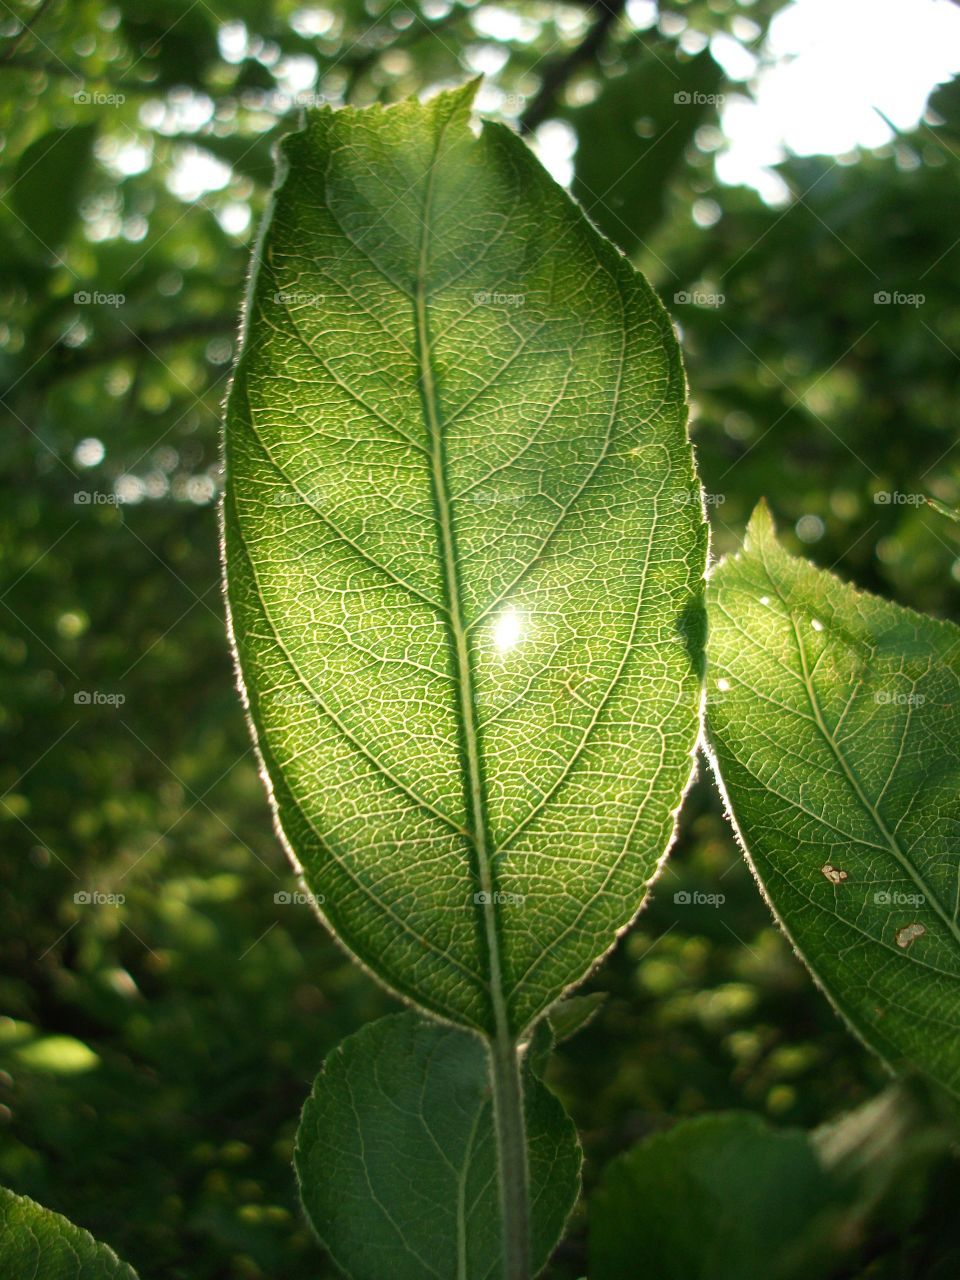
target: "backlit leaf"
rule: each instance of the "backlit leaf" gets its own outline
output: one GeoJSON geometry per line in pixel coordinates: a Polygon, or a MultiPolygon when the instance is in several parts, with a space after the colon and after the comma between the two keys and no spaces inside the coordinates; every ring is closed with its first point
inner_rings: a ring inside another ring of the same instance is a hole
{"type": "Polygon", "coordinates": [[[958,1096],[960,1084],[960,629],[858,591],[781,549],[765,506],[753,515],[744,551],[718,566],[709,588],[708,733],[732,819],[766,896],[811,972],[852,1027],[893,1066],[915,1066],[958,1096]]]}
{"type": "Polygon", "coordinates": [[[588,969],[634,915],[671,839],[697,736],[705,531],[689,442],[680,355],[666,314],[642,278],[590,224],[505,126],[469,127],[473,85],[420,104],[310,113],[306,130],[283,141],[283,176],[259,256],[227,417],[224,528],[229,602],[238,660],[282,835],[326,919],[352,951],[389,986],[449,1019],[484,1031],[503,1024],[517,1035],[588,969]]]}

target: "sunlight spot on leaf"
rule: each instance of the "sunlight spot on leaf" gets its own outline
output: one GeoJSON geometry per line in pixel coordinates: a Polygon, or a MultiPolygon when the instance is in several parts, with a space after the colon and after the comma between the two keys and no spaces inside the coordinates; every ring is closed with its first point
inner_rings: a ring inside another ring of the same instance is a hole
{"type": "Polygon", "coordinates": [[[516,610],[511,607],[501,613],[494,624],[493,633],[494,644],[501,653],[507,652],[515,646],[521,638],[522,632],[521,619],[516,610]]]}

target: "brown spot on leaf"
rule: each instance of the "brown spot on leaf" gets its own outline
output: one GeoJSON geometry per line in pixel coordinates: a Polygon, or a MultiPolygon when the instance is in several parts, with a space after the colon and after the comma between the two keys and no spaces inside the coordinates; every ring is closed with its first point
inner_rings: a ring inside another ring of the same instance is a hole
{"type": "Polygon", "coordinates": [[[821,872],[828,881],[835,885],[841,884],[848,879],[848,872],[836,867],[829,863],[825,863],[821,869],[821,872]]]}
{"type": "Polygon", "coordinates": [[[926,933],[926,927],[918,922],[913,922],[900,928],[896,932],[895,938],[897,946],[902,949],[906,949],[918,938],[926,933]]]}

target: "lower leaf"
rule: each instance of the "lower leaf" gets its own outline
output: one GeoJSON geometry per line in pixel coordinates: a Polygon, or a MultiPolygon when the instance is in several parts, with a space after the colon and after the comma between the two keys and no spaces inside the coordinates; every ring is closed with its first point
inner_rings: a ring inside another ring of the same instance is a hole
{"type": "Polygon", "coordinates": [[[136,1273],[107,1246],[97,1241],[86,1231],[63,1217],[27,1198],[0,1186],[0,1276],[10,1280],[137,1280],[136,1273]]]}
{"type": "Polygon", "coordinates": [[[799,1280],[801,1264],[811,1261],[809,1245],[803,1244],[811,1223],[829,1206],[830,1194],[807,1136],[800,1131],[778,1132],[753,1115],[730,1113],[681,1122],[670,1131],[648,1139],[611,1164],[590,1206],[590,1280],[623,1280],[640,1273],[662,1280],[739,1280],[763,1276],[771,1280],[799,1280]],[[637,1268],[637,1258],[644,1257],[642,1272],[637,1268]]]}
{"type": "MultiPolygon", "coordinates": [[[[471,1034],[406,1013],[381,1019],[348,1038],[330,1054],[303,1111],[294,1160],[304,1207],[315,1231],[335,1261],[352,1280],[454,1280],[493,1280],[501,1275],[503,1250],[497,1162],[487,1056],[483,1041],[471,1034]]],[[[575,1129],[556,1098],[528,1068],[523,1075],[531,1212],[531,1252],[535,1273],[543,1267],[558,1240],[579,1191],[580,1152],[575,1129]]]]}
{"type": "Polygon", "coordinates": [[[827,1280],[841,1269],[846,1276],[861,1249],[870,1254],[873,1236],[907,1231],[920,1212],[927,1185],[936,1181],[952,1135],[941,1114],[924,1096],[897,1085],[864,1106],[813,1132],[773,1128],[757,1115],[733,1112],[692,1118],[642,1142],[609,1165],[590,1205],[590,1280],[626,1280],[637,1275],[672,1280],[827,1280]]]}

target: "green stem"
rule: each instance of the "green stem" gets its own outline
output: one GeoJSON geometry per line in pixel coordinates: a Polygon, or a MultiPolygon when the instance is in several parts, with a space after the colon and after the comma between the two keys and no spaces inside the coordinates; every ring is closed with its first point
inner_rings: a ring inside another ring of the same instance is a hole
{"type": "Polygon", "coordinates": [[[490,1040],[490,1059],[494,1117],[497,1142],[504,1252],[504,1280],[530,1280],[530,1226],[527,1158],[520,1062],[516,1045],[510,1038],[499,1035],[490,1040]]]}

